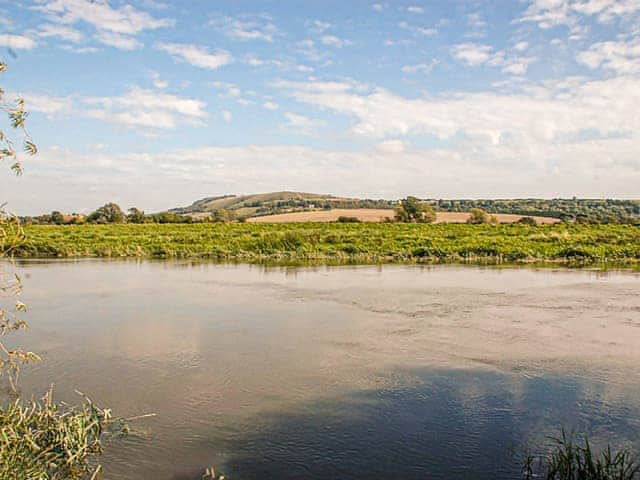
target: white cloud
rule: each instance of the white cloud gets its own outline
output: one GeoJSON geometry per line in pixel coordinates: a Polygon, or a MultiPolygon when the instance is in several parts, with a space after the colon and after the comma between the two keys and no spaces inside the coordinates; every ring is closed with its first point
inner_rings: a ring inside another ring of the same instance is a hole
{"type": "Polygon", "coordinates": [[[155,88],[161,90],[166,88],[170,85],[167,81],[163,80],[158,72],[152,71],[151,74],[153,84],[155,88]]]}
{"type": "Polygon", "coordinates": [[[340,48],[344,46],[349,45],[353,43],[348,40],[343,39],[338,37],[334,35],[326,35],[322,36],[321,41],[323,44],[340,48]]]}
{"type": "Polygon", "coordinates": [[[140,88],[131,88],[125,95],[113,97],[86,97],[81,100],[89,107],[86,114],[94,118],[130,126],[148,127],[155,129],[173,129],[183,122],[193,125],[198,125],[206,115],[204,102],[197,100],[140,88]]]}
{"type": "Polygon", "coordinates": [[[98,30],[107,31],[124,35],[135,35],[146,29],[155,29],[173,25],[174,21],[170,19],[156,18],[127,4],[118,8],[111,7],[107,0],[37,0],[38,5],[34,8],[43,12],[59,23],[67,25],[82,21],[92,25],[98,30]]]}
{"type": "Polygon", "coordinates": [[[631,15],[640,11],[640,2],[637,0],[580,0],[571,3],[571,8],[577,12],[587,15],[596,15],[599,21],[603,23],[607,23],[617,17],[622,17],[631,15]]]}
{"type": "Polygon", "coordinates": [[[284,116],[287,120],[286,128],[297,132],[306,135],[310,135],[314,134],[317,130],[321,123],[315,120],[305,116],[291,112],[285,112],[284,116]]]}
{"type": "Polygon", "coordinates": [[[427,63],[423,63],[408,65],[404,65],[401,69],[402,72],[411,74],[415,73],[420,72],[426,75],[430,74],[434,68],[439,62],[437,60],[433,60],[427,63]]]}
{"type": "Polygon", "coordinates": [[[260,40],[269,42],[273,42],[275,36],[280,33],[278,28],[272,22],[270,18],[265,16],[247,19],[235,18],[227,16],[212,20],[211,24],[221,31],[224,34],[232,38],[243,40],[260,40]]]}
{"type": "Polygon", "coordinates": [[[455,45],[451,49],[453,57],[471,66],[477,66],[487,62],[491,58],[492,46],[473,43],[464,43],[455,45]]]}
{"type": "Polygon", "coordinates": [[[233,117],[231,112],[227,110],[223,110],[221,113],[225,122],[228,123],[230,123],[231,122],[233,117]]]}
{"type": "Polygon", "coordinates": [[[492,47],[484,44],[468,43],[453,45],[451,51],[452,55],[457,59],[470,66],[474,67],[485,64],[492,67],[501,67],[503,73],[511,75],[522,75],[526,73],[531,63],[537,60],[535,57],[527,57],[520,55],[511,55],[505,50],[494,52],[492,47]]]}
{"type": "Polygon", "coordinates": [[[31,38],[23,35],[5,34],[0,34],[0,46],[10,48],[16,50],[21,49],[29,50],[34,48],[38,44],[31,38]]]}
{"type": "Polygon", "coordinates": [[[391,139],[380,143],[376,146],[376,150],[381,152],[388,153],[401,153],[405,151],[406,147],[405,143],[403,141],[395,139],[391,139]]]}
{"type": "Polygon", "coordinates": [[[616,41],[599,42],[591,45],[589,49],[578,54],[577,60],[584,65],[592,69],[596,69],[601,68],[612,71],[618,74],[629,74],[640,73],[640,37],[627,41],[622,40],[616,41]]]}
{"type": "Polygon", "coordinates": [[[333,27],[331,23],[319,20],[314,20],[311,24],[311,30],[315,33],[322,33],[327,30],[333,27]]]}
{"type": "Polygon", "coordinates": [[[279,107],[280,106],[276,103],[271,101],[268,101],[263,103],[263,107],[268,110],[277,110],[279,107]]]}
{"type": "Polygon", "coordinates": [[[105,31],[103,31],[96,34],[95,38],[102,43],[116,48],[120,50],[129,51],[143,47],[142,43],[137,40],[133,37],[116,33],[105,31]]]}
{"type": "Polygon", "coordinates": [[[53,24],[42,24],[36,34],[41,37],[57,37],[70,42],[78,43],[84,40],[84,35],[78,30],[68,26],[53,24]]]}
{"type": "Polygon", "coordinates": [[[407,12],[416,14],[420,14],[425,13],[426,10],[422,7],[413,5],[406,7],[407,12]]]}
{"type": "Polygon", "coordinates": [[[374,3],[376,4],[372,4],[371,7],[374,11],[378,12],[382,12],[386,6],[382,4],[378,3],[374,3]]]}
{"type": "Polygon", "coordinates": [[[73,99],[70,97],[59,97],[48,95],[28,93],[20,96],[25,100],[26,109],[31,112],[39,112],[50,118],[59,115],[68,114],[72,112],[73,104],[73,99]]]}
{"type": "Polygon", "coordinates": [[[137,48],[142,44],[134,37],[144,30],[151,30],[174,25],[174,20],[165,18],[156,18],[147,13],[127,4],[119,7],[112,7],[107,0],[36,0],[37,5],[32,8],[44,12],[50,21],[67,27],[79,22],[84,22],[96,28],[96,39],[104,44],[124,50],[131,50],[137,48]]]}
{"type": "Polygon", "coordinates": [[[514,50],[521,52],[527,50],[529,47],[529,43],[525,41],[519,41],[521,42],[517,42],[513,47],[514,50]]]}
{"type": "Polygon", "coordinates": [[[166,43],[157,43],[156,48],[169,54],[175,59],[180,61],[184,61],[196,67],[213,70],[219,68],[232,62],[233,59],[229,52],[223,50],[219,50],[213,53],[209,52],[206,48],[198,45],[188,44],[166,43]]]}
{"type": "Polygon", "coordinates": [[[553,161],[564,162],[569,160],[553,155],[566,144],[565,151],[581,151],[595,162],[608,145],[624,145],[632,150],[627,152],[623,150],[607,153],[606,158],[613,162],[622,162],[640,169],[640,159],[632,152],[640,147],[640,119],[636,108],[640,101],[640,79],[618,78],[601,81],[577,81],[568,89],[550,84],[529,89],[520,93],[471,93],[457,92],[443,97],[408,99],[381,88],[363,92],[360,85],[350,83],[326,84],[319,82],[280,83],[295,100],[354,119],[350,132],[356,135],[374,138],[396,137],[407,135],[431,135],[445,143],[457,136],[467,137],[471,150],[483,151],[489,161],[524,162],[537,166],[553,161]]]}
{"type": "Polygon", "coordinates": [[[467,37],[473,37],[477,38],[487,36],[485,31],[487,24],[480,13],[476,12],[467,15],[467,24],[470,30],[464,34],[467,37]]]}
{"type": "Polygon", "coordinates": [[[532,0],[523,15],[515,21],[522,22],[535,22],[540,28],[547,29],[561,25],[565,25],[572,28],[581,28],[578,24],[581,18],[595,16],[600,23],[608,23],[618,18],[628,17],[640,13],[640,2],[636,0],[532,0]]]}
{"type": "Polygon", "coordinates": [[[247,94],[243,92],[236,84],[225,82],[213,82],[211,85],[222,92],[218,95],[222,98],[230,98],[234,99],[237,103],[243,106],[248,106],[253,102],[246,98],[247,94]]]}
{"type": "Polygon", "coordinates": [[[433,36],[438,34],[438,30],[436,28],[424,27],[412,25],[403,21],[398,23],[398,27],[409,31],[413,34],[417,36],[424,36],[428,37],[433,36]]]}
{"type": "Polygon", "coordinates": [[[66,44],[64,44],[60,46],[61,49],[75,53],[83,54],[94,53],[98,52],[99,50],[98,48],[94,47],[84,47],[66,44]]]}
{"type": "Polygon", "coordinates": [[[526,22],[535,22],[540,28],[547,29],[559,25],[568,25],[573,23],[568,0],[532,0],[522,17],[517,21],[526,22]]]}
{"type": "Polygon", "coordinates": [[[535,57],[528,57],[520,55],[510,55],[506,50],[501,50],[492,55],[487,64],[488,65],[494,67],[501,67],[502,72],[509,75],[523,75],[527,72],[530,65],[538,59],[535,57]]]}

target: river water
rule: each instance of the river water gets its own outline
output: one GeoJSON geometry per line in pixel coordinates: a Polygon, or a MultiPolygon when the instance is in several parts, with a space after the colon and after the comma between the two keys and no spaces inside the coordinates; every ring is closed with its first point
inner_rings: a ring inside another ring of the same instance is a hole
{"type": "Polygon", "coordinates": [[[562,428],[588,434],[595,443],[640,448],[640,275],[636,273],[516,268],[386,266],[294,268],[178,262],[86,261],[25,262],[20,266],[31,328],[18,342],[41,354],[44,362],[24,370],[22,384],[25,394],[40,394],[54,381],[57,399],[76,402],[75,388],[124,417],[153,413],[158,416],[134,421],[132,435],[109,445],[103,460],[106,480],[196,480],[210,464],[231,479],[377,478],[430,479],[518,479],[523,454],[545,444],[548,435],[558,435],[562,428]]]}

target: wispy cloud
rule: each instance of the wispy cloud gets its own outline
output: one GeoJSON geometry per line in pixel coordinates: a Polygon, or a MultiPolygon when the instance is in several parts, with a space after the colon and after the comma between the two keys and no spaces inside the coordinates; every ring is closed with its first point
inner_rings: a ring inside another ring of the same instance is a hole
{"type": "Polygon", "coordinates": [[[253,102],[247,98],[248,93],[242,91],[236,84],[227,82],[221,82],[217,81],[210,84],[219,91],[219,96],[222,98],[230,98],[242,106],[248,106],[253,102]]]}
{"type": "Polygon", "coordinates": [[[333,46],[339,48],[352,44],[353,43],[349,40],[338,37],[334,35],[325,35],[321,37],[321,41],[324,45],[333,46]]]}
{"type": "Polygon", "coordinates": [[[176,60],[183,61],[200,68],[214,70],[230,63],[234,60],[230,53],[224,50],[220,50],[213,52],[202,46],[191,44],[165,43],[157,43],[156,48],[169,54],[176,60]]]}
{"type": "Polygon", "coordinates": [[[51,37],[56,37],[74,43],[79,43],[83,41],[85,37],[80,31],[72,27],[63,25],[47,23],[40,26],[39,30],[37,31],[37,35],[44,38],[51,37]]]}
{"type": "Polygon", "coordinates": [[[176,129],[182,122],[194,125],[200,124],[206,113],[205,108],[206,104],[202,101],[151,90],[134,87],[125,94],[120,96],[106,97],[85,97],[81,101],[88,106],[87,115],[94,118],[128,126],[141,127],[156,129],[176,129]]]}
{"type": "Polygon", "coordinates": [[[435,67],[439,62],[435,59],[427,63],[421,63],[408,65],[404,65],[400,70],[404,73],[413,74],[419,72],[425,75],[427,75],[431,73],[435,67]]]}
{"type": "Polygon", "coordinates": [[[6,34],[0,34],[0,46],[18,50],[22,49],[27,50],[33,49],[37,45],[36,41],[29,37],[24,35],[6,34]]]}
{"type": "Polygon", "coordinates": [[[36,4],[33,8],[44,13],[48,17],[50,22],[56,23],[67,27],[79,22],[83,22],[94,27],[97,33],[95,38],[101,42],[120,49],[129,50],[140,47],[139,41],[134,36],[145,30],[152,30],[173,25],[175,20],[167,18],[157,18],[128,4],[117,7],[112,7],[107,0],[36,0],[36,4]]]}
{"type": "Polygon", "coordinates": [[[402,29],[406,30],[417,36],[423,36],[428,37],[433,36],[438,34],[438,29],[431,27],[426,27],[413,25],[403,21],[398,23],[398,27],[402,29]]]}
{"type": "Polygon", "coordinates": [[[237,18],[225,16],[212,20],[210,24],[227,36],[235,39],[247,41],[250,40],[260,40],[269,42],[273,42],[275,37],[279,34],[279,30],[269,16],[262,16],[243,18],[237,18]]]}
{"type": "Polygon", "coordinates": [[[493,48],[489,45],[473,43],[464,43],[460,44],[454,45],[451,50],[453,56],[457,59],[471,66],[478,66],[490,60],[493,48]]]}
{"type": "Polygon", "coordinates": [[[142,47],[144,45],[134,37],[107,31],[101,31],[96,34],[96,39],[100,42],[104,44],[121,50],[128,51],[134,50],[142,47]]]}
{"type": "Polygon", "coordinates": [[[600,42],[592,44],[589,49],[581,52],[577,55],[577,60],[584,65],[592,69],[602,68],[622,75],[629,74],[640,73],[640,37],[627,40],[600,42]]]}

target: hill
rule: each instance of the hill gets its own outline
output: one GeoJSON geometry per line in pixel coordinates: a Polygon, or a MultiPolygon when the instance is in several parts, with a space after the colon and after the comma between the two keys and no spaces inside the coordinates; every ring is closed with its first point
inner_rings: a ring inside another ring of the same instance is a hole
{"type": "MultiPolygon", "coordinates": [[[[505,214],[553,218],[571,222],[590,223],[621,223],[640,224],[640,200],[602,199],[573,199],[423,199],[422,201],[431,205],[439,212],[465,213],[474,208],[480,208],[491,214],[505,214]]],[[[201,199],[186,207],[171,209],[171,213],[202,217],[223,210],[232,212],[236,218],[250,218],[298,212],[309,212],[362,209],[391,210],[398,204],[398,200],[381,200],[350,198],[321,194],[285,191],[247,195],[228,195],[201,199]]],[[[372,217],[366,212],[360,212],[357,216],[372,217]]],[[[372,214],[378,218],[381,214],[372,214]]]]}
{"type": "Polygon", "coordinates": [[[247,195],[229,195],[205,198],[195,202],[190,206],[172,209],[170,213],[195,215],[209,213],[213,213],[217,210],[222,209],[233,211],[237,217],[253,217],[307,210],[319,210],[336,208],[355,209],[363,208],[384,209],[394,209],[396,202],[384,200],[356,199],[352,198],[338,197],[331,195],[300,192],[281,191],[277,192],[247,195]]]}

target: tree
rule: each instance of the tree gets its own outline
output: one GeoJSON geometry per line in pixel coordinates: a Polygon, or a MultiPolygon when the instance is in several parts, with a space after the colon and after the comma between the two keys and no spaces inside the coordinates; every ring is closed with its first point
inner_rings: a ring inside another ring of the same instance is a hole
{"type": "Polygon", "coordinates": [[[52,211],[50,215],[50,219],[51,223],[57,224],[60,225],[66,222],[63,214],[61,212],[57,211],[52,211]]]}
{"type": "Polygon", "coordinates": [[[400,222],[406,222],[433,223],[436,219],[436,214],[434,209],[430,205],[420,202],[417,198],[409,196],[401,201],[399,206],[396,209],[396,220],[400,222]]]}
{"type": "Polygon", "coordinates": [[[117,204],[113,203],[108,203],[103,206],[99,208],[87,217],[87,221],[93,223],[105,224],[112,223],[124,223],[125,219],[125,215],[121,209],[117,204]]]}
{"type": "Polygon", "coordinates": [[[145,223],[146,217],[144,211],[140,210],[136,207],[132,207],[128,209],[127,222],[131,223],[142,224],[140,223],[145,223]]]}
{"type": "Polygon", "coordinates": [[[469,224],[484,224],[489,223],[490,219],[488,214],[484,210],[477,208],[471,208],[470,215],[466,222],[469,224]]]}
{"type": "Polygon", "coordinates": [[[232,221],[235,219],[235,214],[233,211],[222,208],[218,208],[212,212],[212,220],[215,222],[220,222],[224,223],[232,221]]]}

